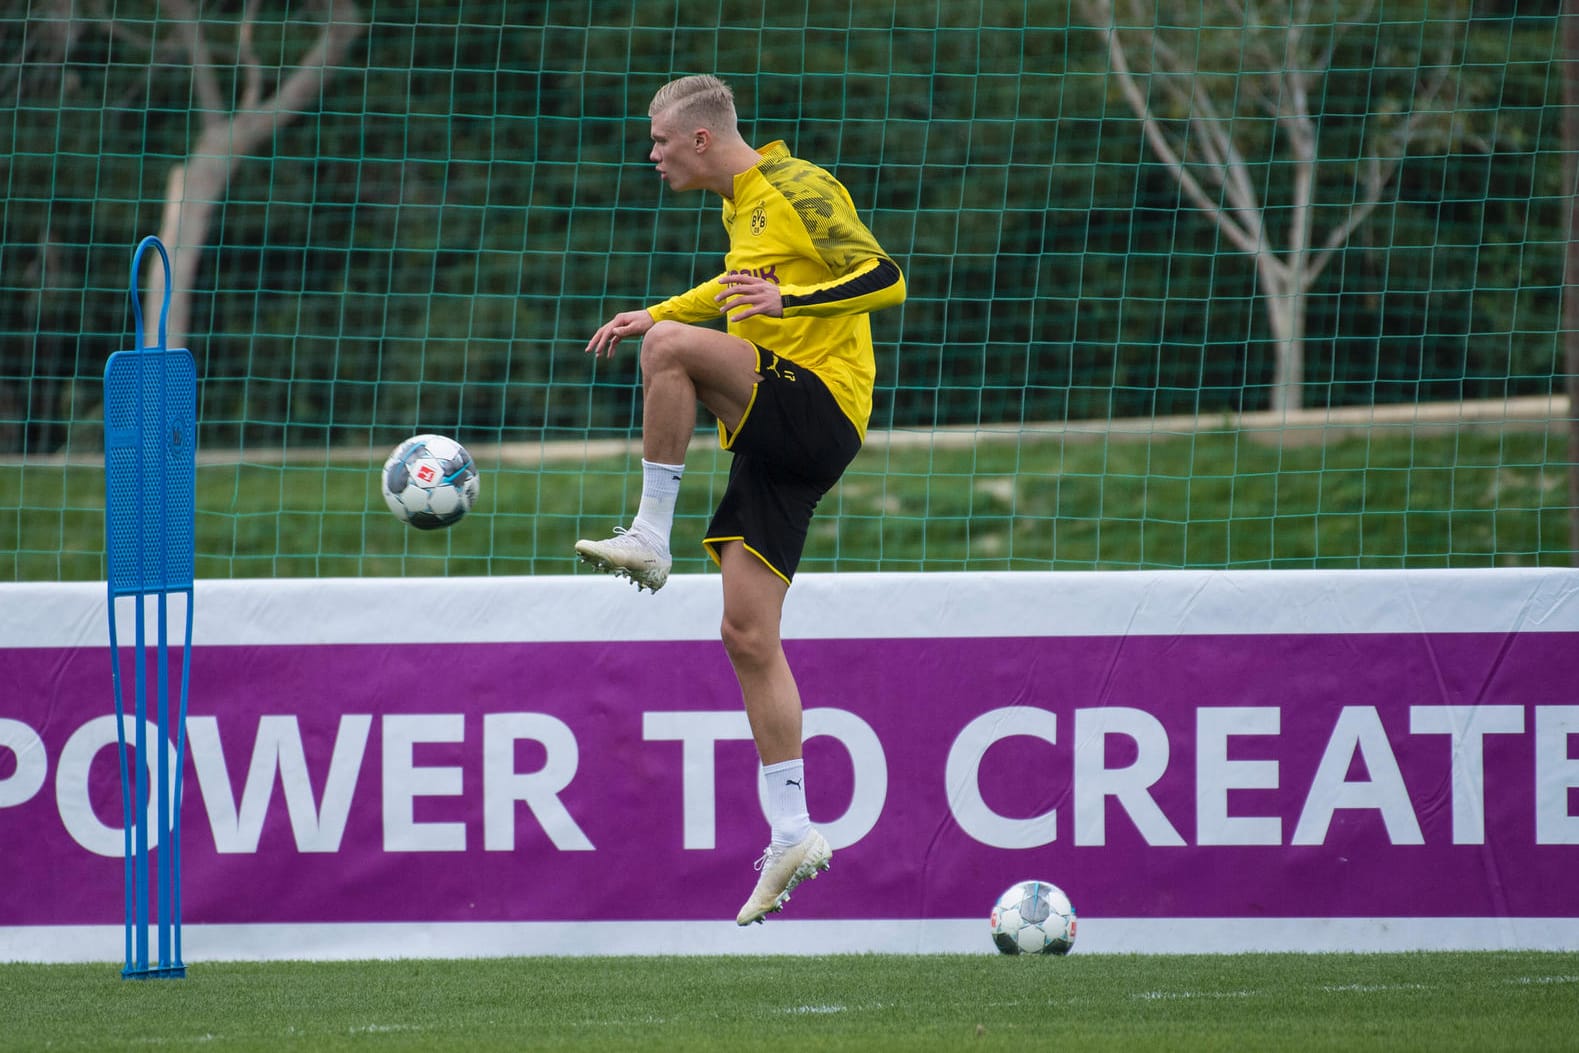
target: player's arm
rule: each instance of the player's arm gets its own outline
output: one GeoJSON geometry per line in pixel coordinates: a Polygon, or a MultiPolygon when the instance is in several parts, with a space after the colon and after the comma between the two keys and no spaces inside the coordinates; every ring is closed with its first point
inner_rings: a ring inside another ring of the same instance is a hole
{"type": "Polygon", "coordinates": [[[668,320],[693,323],[716,319],[722,309],[715,297],[722,278],[714,278],[676,296],[648,308],[620,313],[598,329],[584,350],[596,357],[612,357],[621,339],[643,336],[656,322],[668,320]]]}
{"type": "Polygon", "coordinates": [[[902,303],[906,296],[905,280],[897,264],[883,255],[863,259],[845,273],[825,282],[808,285],[786,285],[781,288],[783,317],[865,314],[902,303]]]}
{"type": "Polygon", "coordinates": [[[714,277],[685,292],[646,308],[653,321],[673,321],[696,323],[715,319],[719,316],[720,308],[716,298],[720,288],[720,277],[714,277]]]}
{"type": "Polygon", "coordinates": [[[899,266],[887,255],[856,212],[846,190],[830,176],[820,172],[821,178],[809,178],[783,188],[796,214],[802,230],[829,277],[816,283],[798,284],[785,283],[782,289],[784,317],[865,314],[904,302],[907,287],[899,266]]]}
{"type": "Polygon", "coordinates": [[[884,256],[861,261],[848,275],[813,285],[788,285],[781,287],[763,278],[746,273],[725,274],[718,281],[726,287],[713,297],[733,324],[759,314],[773,317],[820,316],[863,314],[902,302],[905,296],[904,279],[897,266],[884,256]]]}

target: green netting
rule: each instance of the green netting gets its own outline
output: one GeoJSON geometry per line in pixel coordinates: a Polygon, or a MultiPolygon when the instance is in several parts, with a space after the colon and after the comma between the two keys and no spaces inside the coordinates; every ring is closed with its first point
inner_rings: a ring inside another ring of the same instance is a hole
{"type": "MultiPolygon", "coordinates": [[[[1563,277],[1569,220],[1557,3],[1116,4],[831,2],[245,3],[28,0],[0,25],[0,184],[5,192],[0,318],[0,578],[102,579],[101,383],[104,358],[129,342],[128,265],[137,240],[182,220],[170,243],[181,279],[172,345],[192,347],[201,372],[198,575],[570,572],[575,537],[605,534],[635,508],[640,402],[633,350],[598,366],[581,349],[607,315],[658,300],[715,271],[725,244],[716,198],[668,193],[647,164],[647,98],[673,75],[714,71],[734,84],[751,140],[779,139],[837,174],[909,280],[910,300],[873,320],[881,374],[871,443],[822,510],[803,570],[1551,565],[1571,560],[1563,277]],[[482,505],[456,530],[429,536],[401,528],[381,506],[374,469],[398,440],[419,430],[455,434],[485,470],[482,505]]],[[[706,570],[697,535],[728,467],[700,420],[675,537],[679,572],[706,570]]]]}

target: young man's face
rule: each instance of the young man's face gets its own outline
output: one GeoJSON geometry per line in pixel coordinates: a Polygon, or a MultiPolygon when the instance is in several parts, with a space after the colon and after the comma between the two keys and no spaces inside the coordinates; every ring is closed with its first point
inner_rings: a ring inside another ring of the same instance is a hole
{"type": "Polygon", "coordinates": [[[696,129],[681,126],[672,109],[661,112],[652,118],[651,135],[653,146],[648,158],[655,164],[660,175],[674,191],[695,189],[703,185],[701,181],[703,152],[700,148],[707,136],[696,129]]]}

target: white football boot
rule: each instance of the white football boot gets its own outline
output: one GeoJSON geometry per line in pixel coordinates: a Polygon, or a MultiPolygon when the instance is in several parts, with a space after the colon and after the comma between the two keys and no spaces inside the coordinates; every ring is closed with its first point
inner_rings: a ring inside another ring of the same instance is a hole
{"type": "Polygon", "coordinates": [[[574,547],[581,561],[603,572],[609,572],[632,581],[640,592],[643,587],[655,592],[666,583],[672,564],[672,557],[667,549],[653,544],[643,534],[616,527],[615,536],[601,541],[579,540],[574,547]]]}
{"type": "Polygon", "coordinates": [[[770,845],[755,865],[761,875],[750,897],[737,916],[737,924],[743,926],[763,921],[765,914],[781,911],[791,892],[802,881],[816,877],[819,872],[829,869],[832,852],[824,837],[814,829],[801,842],[788,846],[770,845]]]}

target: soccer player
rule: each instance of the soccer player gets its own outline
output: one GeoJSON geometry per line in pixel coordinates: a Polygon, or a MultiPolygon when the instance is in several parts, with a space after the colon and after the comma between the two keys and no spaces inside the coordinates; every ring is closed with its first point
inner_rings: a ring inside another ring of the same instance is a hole
{"type": "Polygon", "coordinates": [[[663,85],[650,103],[651,160],[673,191],[710,190],[720,195],[729,245],[722,274],[654,306],[617,314],[598,329],[585,349],[597,357],[611,357],[622,339],[639,338],[643,388],[643,490],[632,524],[606,540],[577,542],[580,559],[656,592],[668,580],[673,515],[698,401],[717,418],[719,442],[732,456],[727,486],[701,543],[720,567],[723,596],[722,639],[741,688],[767,791],[771,841],[757,865],[761,876],[736,921],[745,926],[781,909],[795,885],[829,867],[831,848],[809,820],[804,789],[801,698],[780,641],[782,610],[818,500],[836,483],[861,446],[871,411],[875,366],[868,313],[904,300],[904,277],[861,220],[846,189],[827,171],[791,155],[781,140],[756,150],[741,137],[731,88],[714,76],[688,76],[663,85]],[[724,332],[702,323],[726,321],[724,332]]]}

